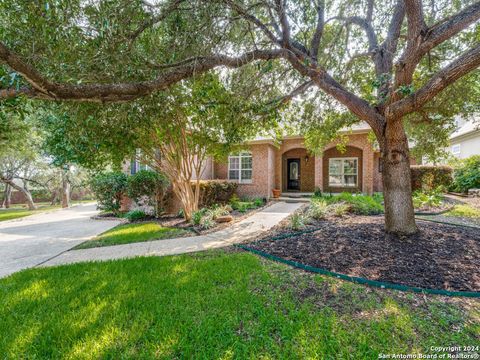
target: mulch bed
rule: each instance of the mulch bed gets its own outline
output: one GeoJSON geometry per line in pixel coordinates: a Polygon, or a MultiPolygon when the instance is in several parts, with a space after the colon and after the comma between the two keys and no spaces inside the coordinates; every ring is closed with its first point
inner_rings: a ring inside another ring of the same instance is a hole
{"type": "MultiPolygon", "coordinates": [[[[350,216],[341,218],[333,218],[318,222],[313,226],[320,227],[317,231],[278,240],[265,239],[248,245],[253,248],[289,260],[347,275],[423,288],[440,289],[455,291],[480,291],[480,230],[434,223],[418,220],[419,234],[407,237],[396,237],[384,234],[384,216],[350,216]]],[[[283,232],[276,230],[276,236],[283,232]]],[[[292,231],[284,229],[284,233],[292,231]]]]}

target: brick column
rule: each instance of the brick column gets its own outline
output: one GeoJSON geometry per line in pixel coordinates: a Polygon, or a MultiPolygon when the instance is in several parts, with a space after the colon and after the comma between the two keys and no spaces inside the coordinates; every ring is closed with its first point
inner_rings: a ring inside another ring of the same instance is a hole
{"type": "Polygon", "coordinates": [[[316,187],[320,188],[323,192],[323,172],[322,174],[323,168],[322,164],[323,162],[323,157],[319,156],[315,156],[314,158],[315,164],[315,180],[314,178],[315,187],[316,187]]]}

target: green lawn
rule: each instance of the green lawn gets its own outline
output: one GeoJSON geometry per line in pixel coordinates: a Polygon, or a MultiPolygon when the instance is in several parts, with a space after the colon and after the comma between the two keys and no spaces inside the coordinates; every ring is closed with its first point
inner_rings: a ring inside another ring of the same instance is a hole
{"type": "Polygon", "coordinates": [[[478,344],[480,329],[480,303],[474,300],[456,299],[448,300],[435,296],[423,296],[370,288],[312,274],[261,259],[248,253],[236,253],[220,250],[180,256],[140,258],[99,263],[86,263],[54,268],[31,269],[0,280],[0,352],[5,358],[76,359],[106,358],[213,359],[288,359],[307,358],[330,359],[376,359],[379,353],[429,352],[430,346],[469,345],[478,344]]]}
{"type": "Polygon", "coordinates": [[[43,211],[60,208],[60,206],[56,205],[52,206],[48,204],[35,204],[38,206],[36,210],[29,210],[25,208],[20,205],[14,205],[8,209],[0,209],[0,221],[12,220],[13,219],[20,218],[34,214],[43,211]]]}
{"type": "Polygon", "coordinates": [[[451,210],[444,214],[447,216],[463,217],[470,218],[480,218],[480,210],[472,206],[465,204],[461,204],[463,205],[455,205],[455,207],[451,210]]]}
{"type": "MultiPolygon", "coordinates": [[[[55,209],[59,209],[61,205],[50,205],[50,203],[36,203],[38,209],[34,210],[28,210],[24,204],[16,204],[12,205],[9,209],[0,209],[0,221],[10,220],[24,217],[40,212],[55,209]]],[[[92,200],[87,200],[83,201],[72,201],[72,205],[88,202],[92,202],[92,200]]]]}
{"type": "Polygon", "coordinates": [[[186,230],[169,227],[164,227],[154,222],[147,222],[145,223],[137,223],[120,225],[103,233],[100,235],[77,246],[75,249],[82,249],[96,247],[115,245],[164,239],[184,236],[188,234],[195,235],[193,232],[186,230]]]}

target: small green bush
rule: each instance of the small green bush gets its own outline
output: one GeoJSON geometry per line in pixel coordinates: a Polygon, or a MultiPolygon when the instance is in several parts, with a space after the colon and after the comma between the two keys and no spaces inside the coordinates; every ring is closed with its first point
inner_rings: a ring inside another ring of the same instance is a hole
{"type": "Polygon", "coordinates": [[[290,222],[292,230],[297,231],[304,229],[306,225],[307,220],[305,216],[305,215],[298,213],[294,213],[291,217],[290,222]]]}
{"type": "Polygon", "coordinates": [[[447,188],[451,186],[453,180],[452,175],[453,169],[448,166],[420,165],[413,165],[410,167],[411,171],[411,178],[412,190],[420,190],[426,192],[434,190],[441,186],[447,188]]]}
{"type": "Polygon", "coordinates": [[[340,203],[333,204],[329,206],[329,211],[332,211],[335,216],[340,217],[341,217],[345,215],[349,212],[350,208],[350,205],[347,204],[342,202],[338,202],[340,203]]]}
{"type": "Polygon", "coordinates": [[[211,228],[215,225],[215,221],[211,218],[213,217],[206,215],[208,216],[203,216],[200,221],[200,225],[203,229],[207,229],[211,228]]]}
{"type": "Polygon", "coordinates": [[[437,207],[441,205],[443,196],[442,195],[442,191],[439,189],[428,191],[429,192],[418,191],[418,190],[413,193],[412,197],[414,208],[431,207],[437,207]]]}
{"type": "Polygon", "coordinates": [[[212,208],[208,210],[207,215],[211,217],[214,220],[221,216],[227,215],[229,214],[229,210],[228,205],[220,206],[217,205],[212,208]]]}
{"type": "Polygon", "coordinates": [[[125,214],[125,218],[132,222],[133,221],[143,220],[143,219],[147,218],[147,214],[144,211],[140,210],[132,210],[125,214]]]}
{"type": "Polygon", "coordinates": [[[254,202],[255,207],[260,207],[264,205],[264,200],[260,198],[256,198],[255,197],[254,202]]]}
{"type": "Polygon", "coordinates": [[[452,186],[449,188],[454,191],[467,193],[469,189],[480,188],[480,155],[475,155],[460,161],[455,165],[454,176],[454,180],[452,186]]]}
{"type": "Polygon", "coordinates": [[[200,225],[201,222],[207,211],[208,210],[204,208],[197,211],[193,212],[191,222],[195,225],[200,225]]]}
{"type": "Polygon", "coordinates": [[[324,199],[319,198],[321,199],[314,198],[316,199],[312,199],[308,212],[308,215],[314,219],[318,220],[323,219],[327,216],[328,210],[327,212],[328,204],[324,199]]]}
{"type": "Polygon", "coordinates": [[[90,187],[96,198],[98,203],[98,208],[102,210],[117,213],[119,212],[121,205],[121,201],[127,190],[127,175],[119,171],[109,172],[101,173],[93,177],[90,182],[90,187]]]}

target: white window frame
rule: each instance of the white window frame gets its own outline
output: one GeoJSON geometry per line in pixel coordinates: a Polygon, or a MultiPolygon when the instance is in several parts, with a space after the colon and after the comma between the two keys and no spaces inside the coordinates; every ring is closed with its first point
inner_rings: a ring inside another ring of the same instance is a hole
{"type": "Polygon", "coordinates": [[[228,178],[229,180],[244,184],[250,184],[252,183],[253,175],[253,160],[251,152],[241,152],[237,154],[233,154],[228,157],[228,178]],[[251,163],[252,164],[250,168],[242,168],[242,159],[247,159],[245,158],[249,158],[252,160],[251,163]],[[251,171],[251,178],[247,179],[246,178],[242,178],[242,170],[247,170],[251,171]],[[238,169],[232,169],[231,166],[231,160],[233,159],[238,159],[238,169]],[[238,179],[231,179],[230,176],[230,172],[232,171],[238,171],[238,179]]]}
{"type": "Polygon", "coordinates": [[[452,145],[451,151],[453,155],[460,155],[461,151],[461,144],[454,144],[456,145],[452,145]],[[456,150],[457,149],[459,150],[456,150]]]}
{"type": "Polygon", "coordinates": [[[142,163],[138,160],[141,156],[141,149],[136,149],[136,155],[131,163],[132,166],[133,164],[133,170],[131,167],[130,174],[133,175],[142,170],[153,170],[146,164],[142,163]]]}
{"type": "Polygon", "coordinates": [[[358,187],[359,181],[359,174],[358,176],[359,168],[359,158],[357,157],[342,157],[338,158],[329,158],[328,169],[328,179],[329,179],[328,183],[329,187],[349,188],[353,188],[358,187]],[[341,173],[339,174],[332,174],[335,176],[341,176],[341,184],[331,184],[330,181],[330,164],[332,160],[338,161],[340,160],[342,165],[341,166],[341,173]],[[344,171],[344,161],[348,161],[346,160],[352,160],[356,161],[356,172],[352,174],[345,174],[344,171]],[[355,184],[350,185],[345,183],[345,179],[344,176],[347,175],[354,175],[356,176],[356,180],[355,184]]]}

